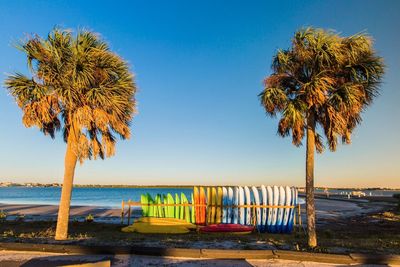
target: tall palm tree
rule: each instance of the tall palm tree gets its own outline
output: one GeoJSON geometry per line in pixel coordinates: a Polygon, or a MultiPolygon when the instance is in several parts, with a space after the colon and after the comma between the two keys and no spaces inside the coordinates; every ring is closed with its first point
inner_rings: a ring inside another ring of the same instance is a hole
{"type": "Polygon", "coordinates": [[[130,137],[129,124],[135,111],[135,99],[136,87],[132,75],[126,62],[116,54],[111,51],[106,43],[94,33],[86,30],[79,30],[75,35],[71,31],[55,29],[44,39],[38,36],[32,36],[17,46],[21,50],[26,54],[28,66],[31,73],[30,77],[17,73],[7,77],[5,85],[23,112],[22,121],[26,127],[37,126],[44,134],[54,138],[57,131],[62,129],[64,141],[66,142],[65,167],[64,178],[60,202],[55,240],[67,240],[70,203],[75,169],[78,159],[81,163],[86,159],[111,157],[115,152],[116,134],[125,139],[130,137]]]}
{"type": "Polygon", "coordinates": [[[308,28],[297,31],[292,41],[292,47],[286,50],[279,50],[273,59],[272,68],[273,73],[265,79],[264,89],[259,95],[262,104],[268,115],[274,117],[279,114],[278,134],[283,137],[292,135],[292,143],[296,146],[301,146],[304,135],[306,135],[306,199],[308,243],[311,248],[317,246],[315,222],[314,187],[314,148],[320,153],[324,150],[323,137],[318,132],[323,131],[326,138],[329,149],[335,152],[339,137],[343,143],[349,144],[351,135],[356,126],[362,121],[361,114],[372,102],[379,93],[379,87],[384,71],[383,59],[377,55],[373,49],[371,37],[363,33],[344,38],[334,32],[321,29],[308,28]]]}

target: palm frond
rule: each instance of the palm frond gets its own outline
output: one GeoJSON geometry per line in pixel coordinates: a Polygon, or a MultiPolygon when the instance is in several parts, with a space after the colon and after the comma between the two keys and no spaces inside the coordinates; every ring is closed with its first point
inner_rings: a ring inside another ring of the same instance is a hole
{"type": "Polygon", "coordinates": [[[109,157],[115,154],[115,138],[113,133],[118,134],[123,140],[130,137],[129,125],[135,112],[135,99],[136,87],[133,74],[130,72],[128,64],[120,57],[111,51],[106,43],[95,33],[85,30],[81,30],[74,36],[72,31],[56,28],[48,34],[46,39],[36,36],[31,37],[26,41],[19,44],[18,48],[26,54],[28,65],[32,73],[32,78],[16,73],[9,76],[4,83],[23,111],[23,121],[26,127],[37,126],[46,134],[54,137],[56,131],[62,128],[64,141],[71,140],[73,149],[82,163],[84,159],[109,157]]]}

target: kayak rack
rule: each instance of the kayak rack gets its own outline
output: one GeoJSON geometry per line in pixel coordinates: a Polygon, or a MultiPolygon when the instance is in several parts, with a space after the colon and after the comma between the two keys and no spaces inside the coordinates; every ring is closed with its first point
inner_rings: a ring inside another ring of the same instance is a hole
{"type": "MultiPolygon", "coordinates": [[[[140,202],[130,201],[132,200],[124,201],[123,199],[121,206],[121,224],[125,224],[124,223],[125,216],[127,216],[127,223],[129,226],[132,213],[132,207],[144,207],[142,206],[155,207],[160,206],[165,207],[169,206],[178,207],[206,207],[206,209],[214,207],[227,208],[251,208],[255,211],[256,208],[294,208],[297,215],[298,216],[294,216],[294,225],[302,226],[301,212],[300,203],[296,206],[292,205],[287,206],[285,205],[258,205],[254,204],[234,205],[198,204],[189,203],[173,204],[164,203],[154,204],[149,204],[151,203],[144,204],[140,202]],[[127,206],[128,210],[125,211],[127,206]]],[[[256,224],[256,218],[252,221],[256,224]]]]}

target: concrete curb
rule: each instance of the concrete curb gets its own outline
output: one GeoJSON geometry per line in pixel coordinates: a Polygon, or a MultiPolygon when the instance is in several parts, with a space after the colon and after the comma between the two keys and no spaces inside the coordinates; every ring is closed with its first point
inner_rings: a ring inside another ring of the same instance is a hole
{"type": "Polygon", "coordinates": [[[364,264],[376,264],[376,262],[381,262],[384,264],[393,264],[400,265],[400,255],[379,255],[359,254],[352,254],[352,253],[348,255],[354,260],[354,261],[363,263],[364,264]]]}
{"type": "Polygon", "coordinates": [[[200,257],[202,258],[225,259],[272,259],[276,258],[276,256],[272,250],[241,250],[219,249],[200,249],[200,257]]]}
{"type": "Polygon", "coordinates": [[[380,255],[358,254],[336,254],[316,253],[280,250],[239,250],[217,249],[197,249],[175,248],[144,247],[134,246],[89,246],[65,244],[45,244],[23,243],[16,243],[0,242],[0,250],[19,251],[34,251],[73,254],[104,254],[108,255],[123,254],[178,257],[199,258],[228,259],[276,259],[302,261],[326,263],[347,264],[400,264],[400,255],[380,255]]]}
{"type": "Polygon", "coordinates": [[[300,261],[317,262],[322,263],[349,264],[361,263],[354,260],[348,255],[344,254],[340,255],[340,254],[315,253],[306,252],[288,251],[281,250],[277,250],[273,252],[277,257],[278,259],[293,260],[300,261]]]}

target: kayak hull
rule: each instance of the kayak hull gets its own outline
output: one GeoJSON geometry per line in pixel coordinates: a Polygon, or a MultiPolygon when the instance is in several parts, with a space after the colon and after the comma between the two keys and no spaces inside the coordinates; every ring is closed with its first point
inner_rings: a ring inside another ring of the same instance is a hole
{"type": "Polygon", "coordinates": [[[140,222],[133,224],[133,225],[122,228],[122,232],[128,233],[131,232],[135,232],[145,234],[184,234],[189,232],[191,231],[187,228],[183,226],[179,225],[153,225],[146,223],[141,223],[140,222]]]}
{"type": "Polygon", "coordinates": [[[210,233],[215,232],[234,233],[247,232],[251,232],[254,230],[254,226],[241,225],[237,224],[214,224],[206,226],[199,228],[200,232],[206,232],[210,233]]]}
{"type": "Polygon", "coordinates": [[[188,233],[192,228],[192,230],[196,229],[196,225],[189,223],[184,220],[173,218],[162,218],[146,217],[142,217],[134,222],[132,225],[122,228],[122,232],[136,232],[146,234],[181,234],[188,233]]]}

